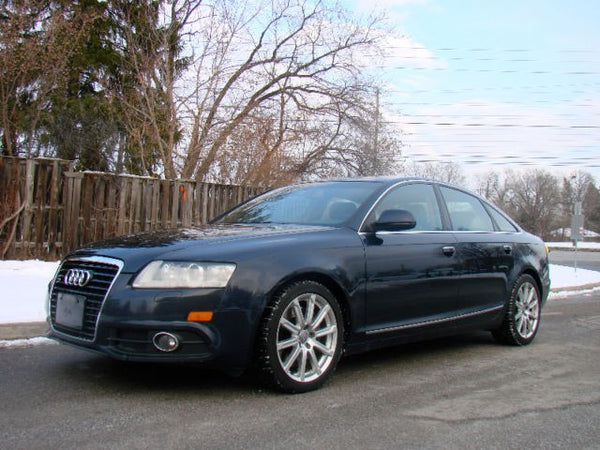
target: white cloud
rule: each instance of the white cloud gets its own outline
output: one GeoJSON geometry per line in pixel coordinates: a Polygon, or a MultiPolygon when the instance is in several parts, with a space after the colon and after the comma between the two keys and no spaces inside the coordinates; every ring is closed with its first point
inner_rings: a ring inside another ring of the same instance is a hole
{"type": "MultiPolygon", "coordinates": [[[[439,21],[444,6],[434,0],[384,0],[376,2],[356,0],[356,5],[363,10],[376,8],[390,11],[384,16],[399,27],[417,19],[414,12],[420,11],[419,19],[426,20],[431,15],[443,28],[420,27],[423,32],[431,30],[421,37],[434,47],[425,46],[413,36],[381,32],[382,54],[371,61],[385,93],[381,102],[396,113],[387,120],[400,128],[405,146],[403,154],[418,161],[451,161],[461,164],[467,173],[478,170],[539,167],[555,172],[588,171],[600,182],[600,130],[597,123],[600,116],[600,98],[590,77],[596,70],[592,52],[571,51],[567,54],[550,49],[538,50],[526,39],[520,44],[528,56],[516,57],[514,48],[499,41],[496,45],[507,46],[487,49],[485,54],[471,50],[476,44],[455,40],[448,44],[439,37],[449,36],[450,28],[444,28],[444,21],[439,21]]],[[[462,25],[452,22],[453,27],[462,25]]]]}
{"type": "Polygon", "coordinates": [[[411,37],[404,35],[388,35],[382,38],[381,42],[385,58],[382,62],[383,66],[395,68],[405,66],[409,66],[427,69],[434,69],[447,67],[446,61],[438,57],[430,50],[423,45],[415,41],[411,37]]]}
{"type": "Polygon", "coordinates": [[[600,98],[595,102],[585,101],[589,106],[583,115],[580,101],[546,107],[538,107],[492,102],[481,99],[475,99],[446,106],[422,107],[412,113],[396,119],[404,134],[404,155],[417,161],[452,161],[463,165],[468,170],[482,170],[537,167],[552,171],[569,172],[580,170],[589,172],[600,180],[600,146],[597,129],[590,119],[600,114],[600,98]]]}
{"type": "MultiPolygon", "coordinates": [[[[414,40],[410,36],[391,32],[388,30],[377,30],[375,36],[378,42],[379,51],[365,55],[360,63],[365,67],[376,70],[379,74],[387,73],[391,76],[395,76],[393,71],[408,68],[418,70],[429,70],[444,69],[448,66],[445,60],[436,56],[434,53],[422,44],[414,40]]],[[[422,74],[418,77],[422,79],[422,74]]]]}
{"type": "Polygon", "coordinates": [[[375,6],[378,9],[386,10],[390,10],[398,8],[407,8],[415,6],[425,6],[432,5],[433,2],[430,0],[378,0],[374,4],[373,0],[356,0],[356,8],[363,11],[370,11],[374,9],[375,6]]]}

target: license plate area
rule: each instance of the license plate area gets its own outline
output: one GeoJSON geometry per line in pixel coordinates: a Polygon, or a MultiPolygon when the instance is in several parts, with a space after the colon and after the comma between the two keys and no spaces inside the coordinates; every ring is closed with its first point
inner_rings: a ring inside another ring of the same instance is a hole
{"type": "Polygon", "coordinates": [[[57,306],[55,320],[57,325],[79,330],[83,329],[85,303],[86,297],[84,296],[65,293],[59,293],[57,299],[57,306]]]}

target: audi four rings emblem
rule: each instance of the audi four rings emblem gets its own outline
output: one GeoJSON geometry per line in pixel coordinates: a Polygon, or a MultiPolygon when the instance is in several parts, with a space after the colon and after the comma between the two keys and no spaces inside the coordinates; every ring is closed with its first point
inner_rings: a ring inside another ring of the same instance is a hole
{"type": "Polygon", "coordinates": [[[69,269],[64,277],[64,284],[71,286],[83,287],[92,279],[93,275],[91,271],[80,269],[69,269]]]}

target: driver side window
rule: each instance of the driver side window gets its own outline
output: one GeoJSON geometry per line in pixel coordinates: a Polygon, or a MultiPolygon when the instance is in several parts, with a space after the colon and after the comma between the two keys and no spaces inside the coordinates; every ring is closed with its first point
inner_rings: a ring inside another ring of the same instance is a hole
{"type": "Polygon", "coordinates": [[[441,217],[434,190],[432,186],[427,184],[411,184],[397,187],[389,191],[379,202],[376,206],[371,215],[371,222],[375,222],[380,216],[383,211],[391,209],[402,210],[406,210],[412,213],[416,221],[416,227],[411,230],[420,231],[442,231],[442,225],[441,217]]]}

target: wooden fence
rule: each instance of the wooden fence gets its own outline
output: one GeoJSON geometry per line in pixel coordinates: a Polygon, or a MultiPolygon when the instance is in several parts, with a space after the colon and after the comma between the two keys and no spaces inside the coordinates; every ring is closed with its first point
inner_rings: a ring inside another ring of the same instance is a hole
{"type": "Polygon", "coordinates": [[[259,193],[264,189],[178,180],[164,180],[153,178],[90,172],[74,172],[71,162],[57,159],[31,159],[0,157],[0,258],[5,259],[25,259],[34,258],[52,260],[60,258],[75,248],[90,242],[120,235],[175,227],[201,225],[242,201],[259,193]]]}

